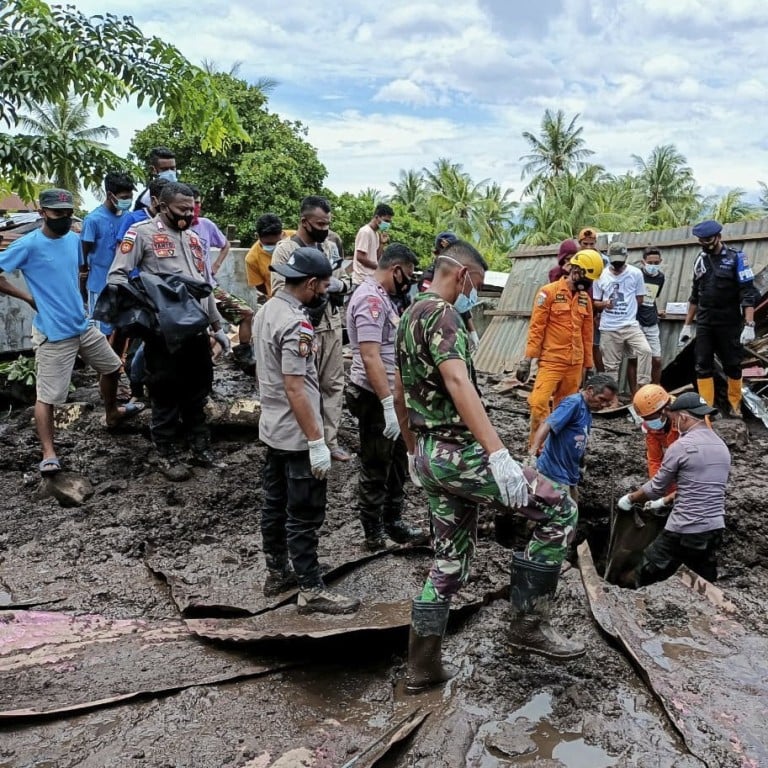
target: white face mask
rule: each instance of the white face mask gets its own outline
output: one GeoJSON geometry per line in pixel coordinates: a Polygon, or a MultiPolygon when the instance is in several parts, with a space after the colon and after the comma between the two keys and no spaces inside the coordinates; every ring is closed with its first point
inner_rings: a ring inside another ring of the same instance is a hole
{"type": "Polygon", "coordinates": [[[644,269],[648,275],[654,276],[658,274],[660,270],[659,264],[645,264],[644,269]]]}

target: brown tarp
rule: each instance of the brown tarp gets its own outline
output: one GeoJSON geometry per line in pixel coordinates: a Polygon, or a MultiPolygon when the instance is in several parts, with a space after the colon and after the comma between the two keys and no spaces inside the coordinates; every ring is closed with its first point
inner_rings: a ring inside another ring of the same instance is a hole
{"type": "Polygon", "coordinates": [[[606,583],[596,572],[587,542],[579,547],[579,563],[592,613],[602,628],[619,642],[639,668],[693,755],[714,768],[756,768],[768,765],[768,644],[767,638],[750,630],[736,608],[720,590],[684,568],[668,580],[636,590],[623,589],[606,583]]]}

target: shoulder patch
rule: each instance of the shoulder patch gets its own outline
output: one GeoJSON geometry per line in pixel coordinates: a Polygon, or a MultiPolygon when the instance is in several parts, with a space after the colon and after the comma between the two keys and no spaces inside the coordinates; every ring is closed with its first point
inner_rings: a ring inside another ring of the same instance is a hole
{"type": "Polygon", "coordinates": [[[126,231],[123,235],[123,242],[127,240],[135,241],[137,234],[136,230],[133,225],[126,230],[126,231]]]}
{"type": "Polygon", "coordinates": [[[120,242],[120,253],[126,254],[130,252],[133,248],[135,243],[135,239],[124,239],[120,242]]]}
{"type": "Polygon", "coordinates": [[[380,297],[371,295],[371,296],[366,297],[369,311],[373,319],[377,319],[381,315],[383,302],[380,297]]]}
{"type": "Polygon", "coordinates": [[[542,306],[546,303],[547,297],[546,293],[542,292],[540,293],[539,293],[536,299],[536,306],[542,306]]]}

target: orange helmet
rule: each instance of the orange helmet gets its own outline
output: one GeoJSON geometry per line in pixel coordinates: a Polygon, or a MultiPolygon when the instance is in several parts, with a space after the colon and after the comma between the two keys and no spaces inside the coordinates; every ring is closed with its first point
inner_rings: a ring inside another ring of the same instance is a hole
{"type": "Polygon", "coordinates": [[[643,418],[657,412],[670,403],[672,399],[668,392],[661,386],[654,384],[648,384],[639,388],[633,398],[633,406],[638,415],[643,418]]]}
{"type": "Polygon", "coordinates": [[[572,266],[577,266],[582,269],[585,277],[595,281],[601,276],[603,270],[604,264],[602,257],[596,250],[590,249],[582,249],[570,258],[570,262],[572,266]]]}

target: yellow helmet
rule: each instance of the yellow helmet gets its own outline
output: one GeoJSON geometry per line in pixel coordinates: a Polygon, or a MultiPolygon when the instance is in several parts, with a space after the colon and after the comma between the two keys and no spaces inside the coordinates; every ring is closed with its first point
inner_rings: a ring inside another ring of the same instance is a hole
{"type": "Polygon", "coordinates": [[[604,264],[602,257],[596,250],[590,249],[584,249],[579,251],[571,258],[570,262],[571,266],[577,266],[584,272],[584,276],[594,281],[598,279],[601,275],[603,270],[604,264]]]}
{"type": "Polygon", "coordinates": [[[633,406],[638,415],[643,418],[657,412],[670,403],[672,399],[668,392],[661,386],[654,384],[648,384],[639,388],[635,394],[633,400],[633,406]]]}

